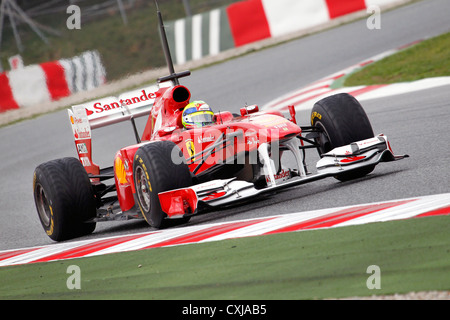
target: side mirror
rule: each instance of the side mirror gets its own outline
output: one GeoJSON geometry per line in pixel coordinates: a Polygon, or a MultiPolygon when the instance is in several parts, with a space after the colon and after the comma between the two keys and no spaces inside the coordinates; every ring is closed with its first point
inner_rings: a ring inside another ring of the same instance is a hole
{"type": "Polygon", "coordinates": [[[249,105],[251,106],[247,106],[240,109],[241,116],[244,116],[250,114],[255,113],[259,111],[259,107],[256,105],[249,105]]]}

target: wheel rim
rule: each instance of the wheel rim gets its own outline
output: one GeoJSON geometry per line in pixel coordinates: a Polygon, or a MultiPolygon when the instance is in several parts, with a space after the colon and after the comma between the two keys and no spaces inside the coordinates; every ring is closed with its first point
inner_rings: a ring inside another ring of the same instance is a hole
{"type": "Polygon", "coordinates": [[[35,192],[36,195],[36,199],[37,209],[40,219],[47,228],[50,224],[52,214],[51,212],[51,208],[43,187],[39,184],[37,184],[35,192]]]}
{"type": "Polygon", "coordinates": [[[141,167],[137,167],[136,170],[135,175],[137,179],[136,182],[136,190],[138,197],[139,202],[145,212],[149,212],[150,211],[151,203],[151,199],[149,191],[148,183],[146,175],[144,171],[141,167]]]}

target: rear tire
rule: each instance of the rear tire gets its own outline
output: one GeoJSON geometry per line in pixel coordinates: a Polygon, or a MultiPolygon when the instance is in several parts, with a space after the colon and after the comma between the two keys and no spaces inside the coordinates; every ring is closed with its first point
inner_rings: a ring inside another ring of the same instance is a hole
{"type": "MultiPolygon", "coordinates": [[[[311,115],[311,122],[312,126],[319,127],[322,131],[316,141],[319,145],[319,156],[335,148],[349,144],[353,142],[368,139],[374,137],[373,130],[367,115],[359,102],[352,96],[346,93],[342,93],[327,97],[317,102],[313,107],[311,115]]],[[[368,166],[341,174],[335,176],[335,178],[341,181],[345,181],[358,178],[366,175],[373,171],[375,165],[368,166]]]]}
{"type": "Polygon", "coordinates": [[[78,159],[72,158],[63,158],[44,163],[35,168],[33,183],[34,197],[35,203],[41,223],[48,236],[55,241],[62,241],[78,237],[92,233],[96,226],[96,222],[86,222],[96,216],[96,201],[93,189],[86,171],[78,159]]]}
{"type": "Polygon", "coordinates": [[[172,157],[172,153],[180,159],[184,159],[182,152],[176,144],[170,141],[157,141],[141,146],[137,151],[133,163],[133,172],[138,204],[145,219],[152,227],[159,228],[163,228],[175,224],[188,222],[191,217],[187,217],[172,220],[166,219],[167,214],[162,211],[158,195],[160,192],[192,186],[192,180],[188,166],[183,162],[179,164],[174,163],[172,157]]]}

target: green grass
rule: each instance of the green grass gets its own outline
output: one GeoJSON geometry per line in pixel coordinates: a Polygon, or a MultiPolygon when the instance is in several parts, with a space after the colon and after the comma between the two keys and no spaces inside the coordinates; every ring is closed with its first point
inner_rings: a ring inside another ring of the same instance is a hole
{"type": "Polygon", "coordinates": [[[431,77],[450,76],[450,32],[437,37],[423,41],[414,46],[369,65],[347,77],[344,83],[345,86],[370,85],[379,84],[387,84],[417,80],[431,77]]]}
{"type": "Polygon", "coordinates": [[[0,299],[220,299],[315,299],[400,293],[429,290],[450,290],[450,255],[448,233],[450,222],[450,216],[442,216],[369,224],[365,225],[236,239],[215,242],[145,250],[87,258],[0,268],[0,299]],[[81,289],[69,290],[65,285],[69,276],[66,272],[69,265],[78,265],[81,270],[81,289]],[[381,289],[369,290],[365,284],[370,274],[366,273],[369,265],[379,265],[381,273],[381,289]]]}

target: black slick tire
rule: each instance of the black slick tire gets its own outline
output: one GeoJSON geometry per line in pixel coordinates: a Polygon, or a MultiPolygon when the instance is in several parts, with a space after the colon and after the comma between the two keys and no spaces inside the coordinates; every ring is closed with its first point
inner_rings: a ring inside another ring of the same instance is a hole
{"type": "Polygon", "coordinates": [[[142,214],[150,226],[157,228],[163,228],[178,223],[186,223],[191,217],[187,217],[172,220],[166,219],[167,214],[162,211],[158,195],[160,192],[192,186],[192,181],[189,169],[185,162],[180,160],[184,159],[183,155],[179,147],[174,143],[170,141],[156,141],[141,146],[137,151],[133,163],[133,168],[134,182],[136,190],[136,199],[142,214]],[[172,154],[176,158],[176,162],[172,158],[172,154]]]}
{"type": "MultiPolygon", "coordinates": [[[[319,145],[319,155],[323,154],[335,148],[349,144],[353,142],[368,139],[374,137],[374,133],[370,122],[365,111],[357,99],[346,93],[341,93],[324,98],[314,104],[311,114],[311,125],[321,128],[321,132],[316,141],[319,145]]],[[[364,176],[373,171],[375,165],[371,165],[334,176],[341,181],[345,181],[358,178],[364,176]]]]}
{"type": "Polygon", "coordinates": [[[96,201],[93,189],[86,171],[78,159],[74,158],[63,158],[43,163],[35,169],[33,180],[33,186],[34,198],[40,221],[45,231],[50,238],[56,241],[62,241],[78,237],[92,233],[96,226],[96,222],[87,222],[96,216],[96,201]]]}

